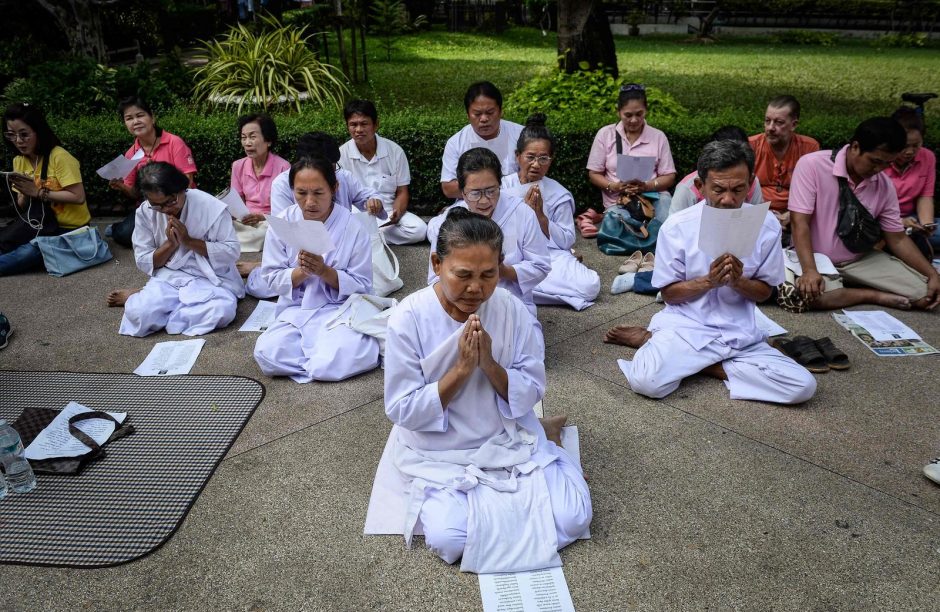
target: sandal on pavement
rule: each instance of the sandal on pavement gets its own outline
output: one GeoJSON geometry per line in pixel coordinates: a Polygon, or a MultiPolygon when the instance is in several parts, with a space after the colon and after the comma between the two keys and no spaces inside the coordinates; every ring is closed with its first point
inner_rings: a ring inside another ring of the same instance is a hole
{"type": "Polygon", "coordinates": [[[795,285],[789,282],[785,282],[777,287],[777,296],[776,300],[779,307],[789,312],[796,313],[804,313],[807,309],[807,304],[800,295],[795,285]]]}
{"type": "Polygon", "coordinates": [[[599,231],[596,225],[587,219],[584,219],[579,222],[579,230],[583,238],[595,238],[599,232],[599,231]]]}
{"type": "Polygon", "coordinates": [[[618,269],[618,274],[625,274],[638,272],[643,262],[643,254],[641,251],[637,250],[628,257],[618,269]]]}
{"type": "Polygon", "coordinates": [[[771,343],[772,346],[792,359],[804,367],[809,371],[815,373],[823,373],[828,372],[829,368],[825,358],[816,348],[812,340],[805,336],[800,336],[793,339],[781,338],[774,339],[771,343]]]}
{"type": "Polygon", "coordinates": [[[826,337],[813,341],[816,347],[826,360],[829,367],[835,370],[846,370],[850,368],[850,364],[848,356],[834,345],[830,338],[826,337]]]}
{"type": "Polygon", "coordinates": [[[654,270],[655,255],[652,253],[647,253],[642,257],[642,261],[639,267],[638,272],[650,272],[654,270]]]}
{"type": "Polygon", "coordinates": [[[934,459],[923,468],[923,472],[926,477],[936,483],[940,485],[940,457],[934,459]]]}

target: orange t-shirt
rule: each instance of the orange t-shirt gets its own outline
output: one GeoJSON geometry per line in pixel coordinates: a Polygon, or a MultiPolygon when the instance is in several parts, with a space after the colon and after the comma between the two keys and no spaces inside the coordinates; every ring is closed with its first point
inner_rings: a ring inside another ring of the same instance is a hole
{"type": "Polygon", "coordinates": [[[775,156],[771,146],[767,141],[764,133],[749,137],[749,143],[755,154],[755,176],[759,179],[764,200],[769,202],[773,210],[786,211],[792,173],[799,158],[806,154],[820,150],[820,144],[814,138],[794,133],[783,160],[778,160],[775,156]]]}

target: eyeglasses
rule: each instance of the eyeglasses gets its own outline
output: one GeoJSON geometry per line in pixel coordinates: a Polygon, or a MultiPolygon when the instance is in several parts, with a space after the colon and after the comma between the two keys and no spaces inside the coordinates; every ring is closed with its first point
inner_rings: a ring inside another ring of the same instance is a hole
{"type": "Polygon", "coordinates": [[[545,165],[551,162],[554,157],[546,155],[541,155],[537,156],[532,154],[527,154],[523,156],[524,161],[530,164],[537,162],[541,165],[545,165]]]}
{"type": "Polygon", "coordinates": [[[23,131],[17,132],[9,131],[5,131],[3,134],[6,139],[11,142],[15,142],[19,141],[24,142],[28,141],[34,134],[31,132],[23,131]]]}
{"type": "Polygon", "coordinates": [[[148,200],[152,209],[159,210],[171,207],[177,203],[178,203],[180,194],[175,194],[165,199],[161,202],[157,202],[152,199],[148,200]]]}
{"type": "Polygon", "coordinates": [[[636,91],[645,92],[646,90],[644,86],[640,84],[630,83],[632,84],[625,84],[620,87],[620,92],[625,92],[636,91]]]}
{"type": "Polygon", "coordinates": [[[469,202],[477,202],[481,200],[485,197],[487,200],[492,201],[498,198],[500,190],[500,187],[496,186],[484,189],[477,189],[464,192],[464,199],[469,202]]]}

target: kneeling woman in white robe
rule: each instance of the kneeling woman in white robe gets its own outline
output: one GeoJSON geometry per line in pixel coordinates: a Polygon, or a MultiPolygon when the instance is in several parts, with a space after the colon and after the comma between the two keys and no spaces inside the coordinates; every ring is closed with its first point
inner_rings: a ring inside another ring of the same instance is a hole
{"type": "Polygon", "coordinates": [[[201,335],[228,325],[235,317],[237,299],[244,296],[244,287],[235,266],[240,253],[240,246],[225,204],[205,192],[189,188],[190,179],[170,163],[153,161],[138,172],[138,185],[146,201],[137,209],[133,237],[134,254],[138,268],[151,277],[141,291],[128,295],[120,328],[120,334],[142,337],[164,328],[168,334],[201,335]]]}
{"type": "Polygon", "coordinates": [[[369,237],[362,224],[353,220],[350,211],[334,203],[337,182],[332,163],[320,157],[302,158],[291,166],[289,177],[296,203],[277,215],[289,221],[314,220],[323,222],[336,247],[323,256],[289,247],[272,229],[266,235],[261,271],[264,280],[278,295],[276,322],[257,339],[254,356],[263,373],[269,376],[290,376],[295,382],[337,381],[374,369],[379,365],[379,341],[342,324],[329,329],[326,324],[352,294],[370,294],[372,286],[372,267],[369,237]]]}
{"type": "Polygon", "coordinates": [[[522,302],[498,286],[502,235],[494,221],[456,208],[441,226],[432,264],[440,281],[406,298],[394,311],[389,322],[386,349],[385,391],[386,413],[393,423],[388,453],[402,479],[401,494],[408,499],[391,501],[381,507],[404,509],[400,527],[409,545],[417,527],[423,531],[427,546],[449,564],[463,558],[461,570],[479,573],[521,571],[562,565],[557,552],[586,533],[593,515],[589,491],[579,467],[564,449],[549,440],[533,409],[544,393],[545,373],[538,334],[522,302]]]}
{"type": "Polygon", "coordinates": [[[551,166],[555,148],[555,139],[545,126],[545,114],[537,113],[528,119],[516,145],[516,157],[519,167],[519,172],[502,177],[502,189],[521,197],[535,213],[541,230],[548,240],[548,247],[551,260],[551,269],[545,279],[533,289],[534,304],[543,305],[567,305],[579,311],[587,308],[593,304],[600,290],[600,279],[597,273],[579,262],[571,252],[576,239],[574,220],[574,200],[572,194],[558,182],[546,176],[551,166]]]}
{"type": "MultiPolygon", "coordinates": [[[[535,214],[520,197],[500,192],[501,166],[498,156],[488,149],[481,147],[468,150],[459,157],[457,168],[457,179],[462,199],[428,222],[428,237],[433,258],[441,225],[453,210],[462,208],[492,219],[499,227],[503,235],[502,250],[502,259],[499,265],[499,285],[523,301],[538,326],[533,290],[544,279],[551,269],[547,238],[542,232],[535,214]]],[[[439,276],[429,262],[428,285],[433,284],[439,276]]]]}

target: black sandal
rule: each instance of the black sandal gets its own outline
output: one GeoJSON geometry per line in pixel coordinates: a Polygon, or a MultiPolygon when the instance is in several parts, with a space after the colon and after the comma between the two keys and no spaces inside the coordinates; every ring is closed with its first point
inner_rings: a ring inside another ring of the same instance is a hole
{"type": "Polygon", "coordinates": [[[836,370],[846,370],[850,368],[850,364],[848,356],[834,345],[830,338],[826,337],[815,340],[814,343],[818,350],[825,358],[829,367],[836,370]]]}
{"type": "Polygon", "coordinates": [[[791,340],[781,339],[775,340],[772,345],[779,350],[813,373],[826,373],[830,369],[827,360],[817,348],[814,342],[811,338],[804,336],[797,336],[791,340]]]}

